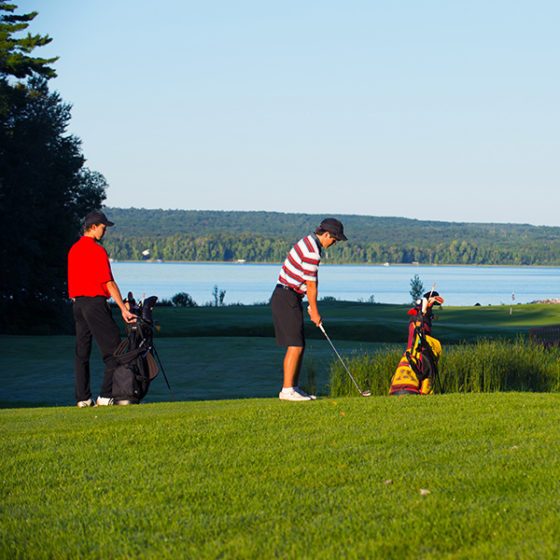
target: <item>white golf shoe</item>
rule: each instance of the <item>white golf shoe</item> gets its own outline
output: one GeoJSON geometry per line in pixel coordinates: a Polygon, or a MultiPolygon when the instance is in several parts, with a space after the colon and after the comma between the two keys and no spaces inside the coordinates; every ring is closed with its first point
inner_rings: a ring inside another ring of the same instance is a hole
{"type": "Polygon", "coordinates": [[[99,396],[97,399],[97,406],[109,406],[113,405],[113,398],[103,397],[99,396]]]}
{"type": "Polygon", "coordinates": [[[300,401],[307,401],[316,400],[316,396],[312,395],[309,395],[302,390],[296,387],[288,390],[289,391],[282,390],[279,394],[279,399],[281,400],[297,402],[300,401]]]}
{"type": "Polygon", "coordinates": [[[82,401],[77,402],[77,406],[80,408],[93,407],[98,405],[90,398],[88,400],[82,401]]]}

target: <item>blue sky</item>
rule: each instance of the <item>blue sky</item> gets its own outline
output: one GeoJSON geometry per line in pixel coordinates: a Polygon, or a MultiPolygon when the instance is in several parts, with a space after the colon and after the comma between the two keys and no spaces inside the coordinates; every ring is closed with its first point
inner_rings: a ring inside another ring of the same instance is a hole
{"type": "Polygon", "coordinates": [[[106,205],[124,207],[241,210],[396,216],[447,221],[527,223],[560,226],[560,71],[560,42],[558,28],[560,4],[556,1],[477,0],[311,1],[192,1],[97,0],[93,2],[62,0],[16,0],[18,12],[39,11],[30,31],[50,34],[54,42],[33,54],[61,57],[55,66],[59,77],[50,83],[73,107],[70,131],[81,138],[88,166],[104,174],[110,185],[106,205]]]}

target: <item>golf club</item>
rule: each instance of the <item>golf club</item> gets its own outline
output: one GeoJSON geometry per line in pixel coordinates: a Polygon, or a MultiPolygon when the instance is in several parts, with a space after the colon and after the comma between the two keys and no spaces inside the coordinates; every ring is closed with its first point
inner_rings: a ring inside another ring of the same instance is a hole
{"type": "Polygon", "coordinates": [[[362,396],[367,397],[371,396],[371,390],[362,391],[348,369],[343,360],[330,339],[325,330],[321,322],[319,327],[325,336],[344,368],[348,374],[353,383],[359,392],[362,396]]]}

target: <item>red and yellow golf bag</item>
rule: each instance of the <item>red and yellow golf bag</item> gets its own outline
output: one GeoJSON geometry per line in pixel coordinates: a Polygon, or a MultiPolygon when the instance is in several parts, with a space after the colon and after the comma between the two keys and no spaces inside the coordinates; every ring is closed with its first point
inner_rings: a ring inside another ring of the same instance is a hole
{"type": "Polygon", "coordinates": [[[408,313],[413,316],[409,325],[409,335],[407,348],[391,380],[389,395],[401,395],[416,394],[425,395],[434,393],[438,371],[437,366],[442,350],[440,342],[431,336],[431,325],[433,316],[432,305],[441,305],[444,300],[437,292],[433,291],[424,295],[408,313]]]}

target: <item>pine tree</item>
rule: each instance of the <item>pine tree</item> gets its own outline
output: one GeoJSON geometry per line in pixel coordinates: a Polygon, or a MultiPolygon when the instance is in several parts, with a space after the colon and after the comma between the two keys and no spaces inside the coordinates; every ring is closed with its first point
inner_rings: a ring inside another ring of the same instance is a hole
{"type": "Polygon", "coordinates": [[[27,331],[41,323],[51,323],[55,330],[64,330],[62,310],[66,311],[66,256],[70,246],[79,236],[81,218],[91,209],[101,207],[107,186],[103,176],[84,167],[85,159],[81,152],[81,140],[67,133],[71,106],[63,102],[59,94],[49,92],[48,80],[56,75],[50,64],[57,60],[29,56],[34,49],[48,44],[51,40],[48,36],[31,35],[18,39],[15,35],[25,30],[38,13],[15,15],[16,6],[0,0],[0,224],[0,299],[1,331],[15,332],[25,325],[27,331]]]}
{"type": "Polygon", "coordinates": [[[47,35],[32,35],[28,33],[26,37],[18,38],[13,36],[27,29],[31,21],[37,16],[37,12],[20,15],[14,14],[17,6],[4,0],[0,0],[0,79],[6,80],[9,75],[19,79],[40,75],[48,79],[56,76],[54,69],[49,65],[55,62],[58,57],[48,59],[28,56],[35,48],[49,44],[53,40],[47,35]]]}
{"type": "Polygon", "coordinates": [[[418,299],[420,299],[424,291],[424,287],[422,282],[418,274],[415,274],[413,278],[411,279],[410,284],[410,293],[412,300],[413,305],[418,299]]]}

